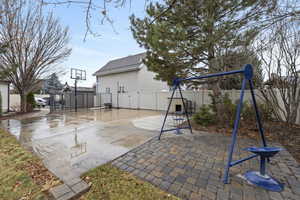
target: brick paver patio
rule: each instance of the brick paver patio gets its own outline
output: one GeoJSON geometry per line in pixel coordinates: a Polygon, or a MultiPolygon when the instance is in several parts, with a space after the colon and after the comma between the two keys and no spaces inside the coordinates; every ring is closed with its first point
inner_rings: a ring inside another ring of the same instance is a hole
{"type": "MultiPolygon", "coordinates": [[[[162,189],[183,199],[213,199],[224,200],[228,199],[247,200],[279,200],[283,199],[300,200],[300,169],[299,165],[289,153],[285,150],[276,155],[267,166],[267,172],[272,175],[285,184],[285,189],[282,193],[270,192],[250,185],[239,176],[248,170],[259,170],[259,166],[258,159],[252,159],[230,169],[230,184],[223,184],[222,180],[224,168],[227,158],[227,149],[230,141],[230,137],[219,134],[211,134],[203,133],[194,135],[170,137],[163,136],[160,142],[155,138],[122,156],[114,161],[113,165],[123,170],[125,170],[144,180],[149,182],[162,189]]],[[[255,146],[256,142],[252,140],[244,138],[239,138],[234,157],[235,160],[249,155],[249,153],[241,149],[250,146],[255,146]]]]}

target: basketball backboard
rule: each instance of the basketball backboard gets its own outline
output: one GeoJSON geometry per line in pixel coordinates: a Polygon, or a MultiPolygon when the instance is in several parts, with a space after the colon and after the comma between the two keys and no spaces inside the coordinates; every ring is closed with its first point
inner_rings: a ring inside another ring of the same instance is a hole
{"type": "Polygon", "coordinates": [[[84,70],[73,68],[71,68],[71,79],[82,80],[86,80],[86,71],[84,70]]]}

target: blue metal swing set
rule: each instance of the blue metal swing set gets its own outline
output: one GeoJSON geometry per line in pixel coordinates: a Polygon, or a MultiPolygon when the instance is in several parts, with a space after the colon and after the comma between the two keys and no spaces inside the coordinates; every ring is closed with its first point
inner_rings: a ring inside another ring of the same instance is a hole
{"type": "Polygon", "coordinates": [[[192,129],[189,118],[187,110],[182,93],[181,86],[180,86],[183,81],[196,80],[224,76],[237,74],[241,74],[244,76],[242,84],[239,102],[237,108],[235,120],[231,138],[231,145],[230,143],[228,158],[223,179],[224,184],[229,184],[229,172],[230,168],[239,164],[245,161],[258,157],[260,157],[260,172],[253,171],[249,171],[244,174],[244,177],[251,183],[258,186],[268,190],[273,191],[279,192],[283,190],[283,184],[279,183],[276,179],[266,174],[266,159],[267,161],[281,150],[281,148],[275,147],[268,147],[265,138],[260,116],[259,114],[255,97],[253,79],[253,68],[251,64],[246,64],[243,69],[225,72],[192,77],[186,78],[178,78],[173,81],[173,90],[168,106],[166,114],[164,118],[163,124],[158,138],[160,140],[163,133],[171,131],[179,131],[179,129],[189,129],[192,134],[192,129]],[[256,116],[256,120],[258,128],[262,142],[262,147],[251,147],[244,149],[250,152],[253,154],[245,158],[239,160],[233,161],[233,154],[235,146],[237,140],[237,136],[243,103],[244,95],[246,87],[247,82],[249,83],[250,93],[251,91],[252,102],[255,112],[256,116]],[[175,92],[178,88],[180,94],[180,98],[182,99],[183,108],[187,119],[188,125],[184,127],[168,129],[164,129],[168,115],[170,114],[170,109],[172,101],[174,97],[175,92]]]}

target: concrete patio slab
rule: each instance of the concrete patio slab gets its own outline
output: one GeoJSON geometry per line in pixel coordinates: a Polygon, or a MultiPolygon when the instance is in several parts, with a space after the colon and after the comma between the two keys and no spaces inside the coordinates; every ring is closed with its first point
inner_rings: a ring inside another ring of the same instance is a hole
{"type": "Polygon", "coordinates": [[[135,119],[151,116],[160,114],[157,112],[151,111],[122,109],[118,110],[79,110],[77,113],[68,111],[30,118],[12,119],[1,121],[1,126],[17,137],[21,144],[35,153],[42,158],[46,167],[63,181],[70,180],[79,176],[90,169],[98,166],[116,158],[148,140],[158,133],[154,131],[144,130],[134,127],[131,121],[135,119]]]}
{"type": "MultiPolygon", "coordinates": [[[[132,120],[133,125],[138,128],[148,130],[160,132],[164,118],[165,117],[164,114],[159,114],[161,115],[150,116],[132,120]]],[[[170,114],[166,119],[166,123],[165,124],[164,129],[169,129],[177,127],[178,123],[174,123],[174,118],[179,118],[170,114]]],[[[186,119],[184,118],[186,117],[182,116],[183,119],[186,119]]]]}

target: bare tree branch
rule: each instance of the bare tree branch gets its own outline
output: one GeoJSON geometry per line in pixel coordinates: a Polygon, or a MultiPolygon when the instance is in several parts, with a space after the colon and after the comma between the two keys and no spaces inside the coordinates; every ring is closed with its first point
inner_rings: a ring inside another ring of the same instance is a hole
{"type": "Polygon", "coordinates": [[[259,53],[263,68],[266,72],[267,78],[266,88],[260,88],[265,101],[273,108],[273,112],[278,120],[292,124],[296,122],[300,105],[300,89],[299,85],[300,63],[299,59],[300,57],[300,31],[296,23],[289,21],[283,21],[279,22],[274,22],[271,31],[261,39],[259,43],[260,45],[259,53]]]}
{"type": "Polygon", "coordinates": [[[40,4],[36,4],[34,1],[12,0],[5,0],[1,9],[10,11],[2,15],[2,22],[0,25],[0,43],[7,43],[8,45],[4,53],[0,54],[0,71],[3,70],[9,71],[7,77],[12,83],[21,95],[21,111],[26,112],[26,98],[28,93],[32,91],[40,80],[55,70],[55,66],[71,54],[71,49],[67,47],[69,39],[68,34],[68,28],[61,27],[58,20],[51,14],[44,16],[42,12],[42,8],[40,4]],[[13,68],[15,70],[9,70],[13,68]]]}

